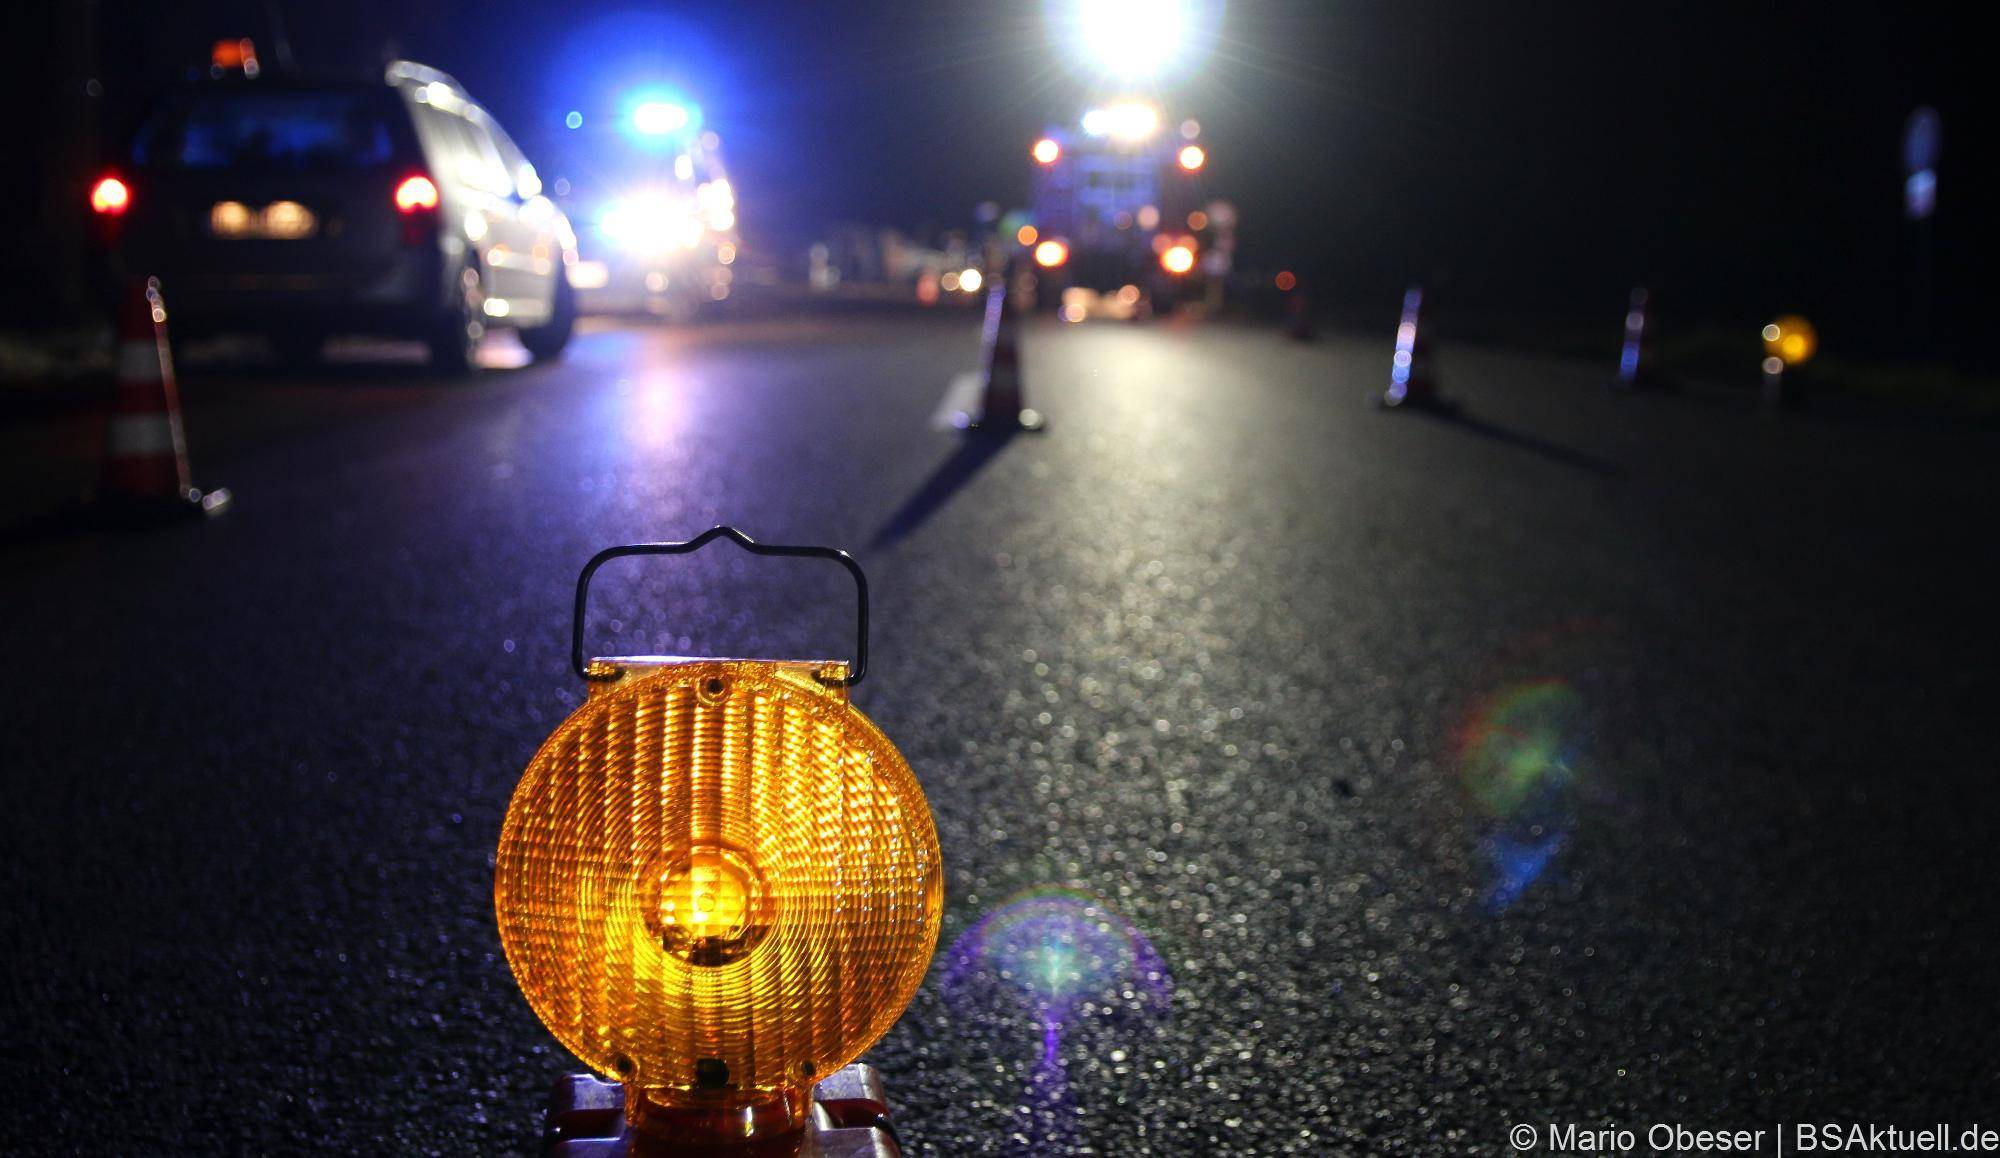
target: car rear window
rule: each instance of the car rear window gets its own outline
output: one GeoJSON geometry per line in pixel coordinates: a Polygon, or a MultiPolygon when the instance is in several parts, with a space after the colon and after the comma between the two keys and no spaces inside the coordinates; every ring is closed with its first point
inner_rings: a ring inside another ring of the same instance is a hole
{"type": "Polygon", "coordinates": [[[390,163],[395,147],[389,118],[396,106],[382,91],[367,89],[291,90],[243,89],[201,93],[153,118],[142,131],[135,146],[134,161],[142,166],[186,170],[258,170],[281,171],[370,168],[390,163]]]}

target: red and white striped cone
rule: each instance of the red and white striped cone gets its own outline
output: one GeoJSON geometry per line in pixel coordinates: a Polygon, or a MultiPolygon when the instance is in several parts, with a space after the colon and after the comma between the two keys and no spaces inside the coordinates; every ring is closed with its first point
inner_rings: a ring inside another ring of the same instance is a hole
{"type": "Polygon", "coordinates": [[[969,424],[969,428],[993,431],[1041,429],[1046,421],[1039,412],[1025,405],[1018,345],[1019,319],[1009,300],[1008,286],[1011,276],[996,278],[988,295],[982,338],[980,410],[969,424]]]}
{"type": "Polygon", "coordinates": [[[1389,388],[1376,400],[1382,407],[1391,409],[1404,407],[1443,410],[1453,409],[1452,404],[1442,397],[1438,388],[1438,376],[1426,336],[1421,326],[1422,286],[1412,285],[1406,293],[1399,325],[1389,388]]]}
{"type": "Polygon", "coordinates": [[[156,279],[132,280],[120,308],[116,380],[108,425],[100,502],[122,514],[172,516],[213,514],[225,507],[232,496],[225,488],[204,492],[192,483],[166,328],[166,310],[156,279]]]}

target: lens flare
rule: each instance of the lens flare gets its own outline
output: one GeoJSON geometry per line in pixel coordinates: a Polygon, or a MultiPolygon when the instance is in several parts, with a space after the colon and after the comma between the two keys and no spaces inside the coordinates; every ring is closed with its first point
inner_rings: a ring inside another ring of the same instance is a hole
{"type": "Polygon", "coordinates": [[[1104,900],[1085,891],[1049,885],[1019,892],[992,910],[958,938],[948,953],[947,989],[962,988],[975,974],[998,978],[1059,1022],[1079,1000],[1133,1007],[1156,1013],[1164,1012],[1173,987],[1163,962],[1148,940],[1104,900]]]}
{"type": "Polygon", "coordinates": [[[1459,752],[1460,766],[1472,796],[1490,815],[1504,819],[1518,816],[1552,791],[1564,788],[1572,777],[1577,718],[1581,715],[1581,698],[1565,680],[1545,679],[1511,685],[1484,703],[1460,738],[1459,752]]]}
{"type": "Polygon", "coordinates": [[[1071,888],[1044,884],[1012,895],[961,934],[947,952],[942,994],[960,1018],[989,1020],[1011,1007],[1030,1014],[1037,1059],[1023,1102],[1034,1137],[1023,1139],[1029,1153],[1075,1153],[1075,1114],[1069,1098],[1061,1038],[1066,1027],[1093,1034],[1149,1031],[1170,1013],[1173,984],[1164,961],[1148,939],[1101,897],[1071,888]]]}
{"type": "Polygon", "coordinates": [[[1510,907],[1543,877],[1565,845],[1574,820],[1573,800],[1586,735],[1584,699],[1569,682],[1558,678],[1540,678],[1508,684],[1476,706],[1457,735],[1456,756],[1465,792],[1484,817],[1482,846],[1494,878],[1488,902],[1496,911],[1510,907]]]}

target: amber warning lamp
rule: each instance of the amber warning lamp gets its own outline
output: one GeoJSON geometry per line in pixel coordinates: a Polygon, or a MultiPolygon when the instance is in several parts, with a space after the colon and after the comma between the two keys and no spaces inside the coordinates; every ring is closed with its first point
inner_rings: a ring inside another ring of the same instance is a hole
{"type": "Polygon", "coordinates": [[[873,1069],[852,1063],[891,1027],[919,986],[934,951],[943,904],[940,851],[930,810],[908,764],[885,736],[850,703],[848,689],[865,674],[868,621],[866,576],[844,551],[759,544],[732,528],[717,527],[687,542],[615,546],[592,557],[578,578],[571,659],[589,694],[533,756],[510,802],[497,854],[495,905],[504,950],[520,988],[549,1031],[603,1078],[580,1074],[557,1082],[544,1139],[552,1156],[898,1154],[873,1069]],[[583,632],[590,578],[617,557],[687,554],[721,538],[760,556],[823,558],[841,564],[855,580],[859,604],[856,654],[850,662],[627,657],[584,660],[583,632]]]}

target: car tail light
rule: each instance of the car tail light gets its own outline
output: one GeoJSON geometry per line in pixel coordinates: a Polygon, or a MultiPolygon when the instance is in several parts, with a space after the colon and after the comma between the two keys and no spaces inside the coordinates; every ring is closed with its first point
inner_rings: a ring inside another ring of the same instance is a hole
{"type": "Polygon", "coordinates": [[[438,188],[428,176],[419,173],[407,176],[396,185],[393,196],[395,206],[402,220],[402,239],[404,246],[420,246],[434,239],[440,200],[438,188]]]}
{"type": "Polygon", "coordinates": [[[93,186],[90,193],[90,205],[97,214],[114,217],[122,215],[130,207],[131,191],[123,181],[114,175],[105,175],[93,186]]]}
{"type": "Polygon", "coordinates": [[[406,215],[412,215],[424,211],[435,210],[439,203],[439,192],[432,180],[423,174],[416,174],[407,177],[396,186],[394,200],[398,211],[406,215]]]}

